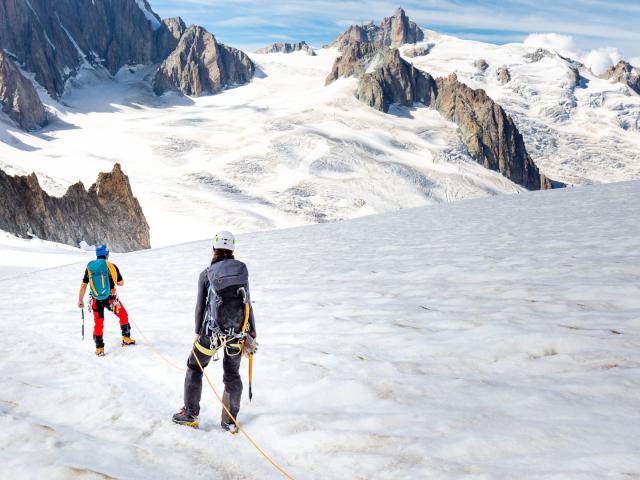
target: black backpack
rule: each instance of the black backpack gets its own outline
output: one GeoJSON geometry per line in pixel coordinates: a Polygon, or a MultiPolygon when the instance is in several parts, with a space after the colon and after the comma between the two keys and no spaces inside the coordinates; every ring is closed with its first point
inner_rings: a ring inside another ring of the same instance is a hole
{"type": "Polygon", "coordinates": [[[207,275],[210,282],[208,300],[208,325],[211,330],[217,326],[224,333],[240,333],[245,319],[245,304],[249,303],[248,282],[248,270],[244,263],[234,259],[227,259],[215,263],[208,268],[207,275]]]}

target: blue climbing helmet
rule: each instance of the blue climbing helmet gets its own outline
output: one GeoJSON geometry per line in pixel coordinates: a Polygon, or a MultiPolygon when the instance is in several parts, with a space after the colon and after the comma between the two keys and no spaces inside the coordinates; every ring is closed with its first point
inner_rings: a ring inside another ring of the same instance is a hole
{"type": "Polygon", "coordinates": [[[96,253],[96,257],[102,257],[100,256],[106,257],[109,253],[109,251],[107,245],[103,244],[98,246],[97,246],[95,251],[96,253]]]}

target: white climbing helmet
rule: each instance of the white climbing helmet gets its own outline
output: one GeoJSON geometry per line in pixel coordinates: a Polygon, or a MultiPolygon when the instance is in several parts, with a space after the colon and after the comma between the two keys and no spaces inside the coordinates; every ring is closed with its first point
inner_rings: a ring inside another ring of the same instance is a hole
{"type": "Polygon", "coordinates": [[[230,232],[226,231],[220,231],[215,235],[214,240],[213,249],[226,249],[231,251],[235,251],[235,239],[234,235],[230,232]]]}

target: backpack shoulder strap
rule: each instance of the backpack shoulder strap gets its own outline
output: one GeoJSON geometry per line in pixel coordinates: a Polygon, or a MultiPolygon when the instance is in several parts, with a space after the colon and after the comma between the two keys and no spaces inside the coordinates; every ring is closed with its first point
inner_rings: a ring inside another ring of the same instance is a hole
{"type": "Polygon", "coordinates": [[[107,260],[104,262],[106,262],[109,272],[113,281],[113,290],[117,289],[116,288],[117,282],[117,271],[115,265],[107,260]]]}

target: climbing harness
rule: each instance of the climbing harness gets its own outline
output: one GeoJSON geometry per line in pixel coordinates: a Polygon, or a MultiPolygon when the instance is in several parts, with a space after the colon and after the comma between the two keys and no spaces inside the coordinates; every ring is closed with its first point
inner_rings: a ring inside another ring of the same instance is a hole
{"type": "Polygon", "coordinates": [[[217,356],[219,350],[224,349],[227,356],[235,356],[240,355],[242,351],[242,347],[246,334],[242,333],[237,334],[232,331],[226,333],[215,327],[209,336],[208,336],[210,348],[206,347],[197,341],[195,343],[196,349],[204,355],[214,357],[213,360],[216,361],[219,359],[217,356]]]}

